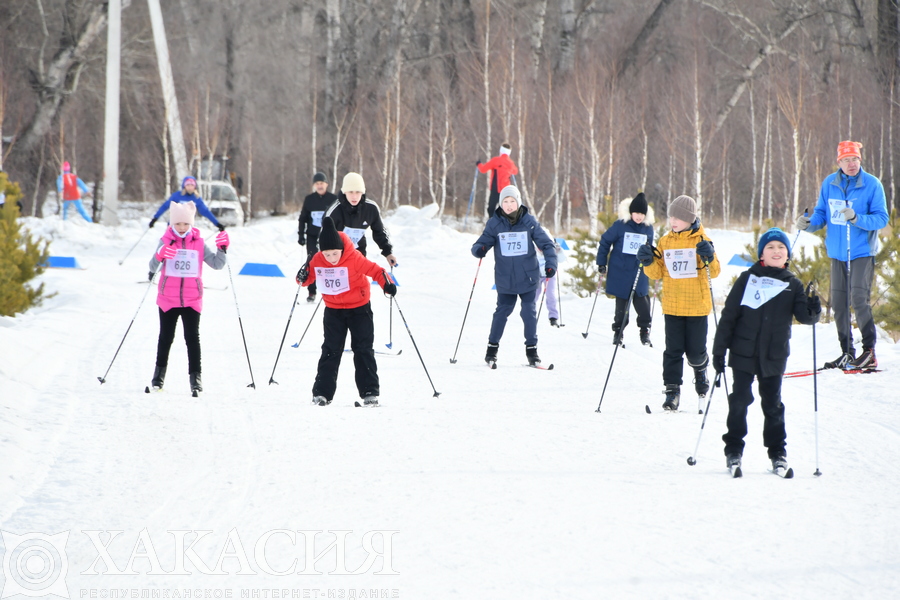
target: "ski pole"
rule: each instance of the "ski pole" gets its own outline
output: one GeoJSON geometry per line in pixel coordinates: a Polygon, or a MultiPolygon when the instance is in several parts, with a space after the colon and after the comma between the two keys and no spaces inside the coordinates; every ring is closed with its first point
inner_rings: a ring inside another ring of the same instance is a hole
{"type": "MultiPolygon", "coordinates": [[[[298,288],[292,303],[292,307],[285,328],[281,342],[278,350],[273,368],[268,384],[270,385],[274,383],[278,385],[278,382],[274,380],[274,374],[283,346],[286,336],[299,295],[302,286],[298,285],[298,288]]],[[[319,308],[317,303],[316,310],[319,308]]],[[[314,311],[313,316],[316,315],[314,311]]],[[[319,302],[321,303],[321,298],[319,302]]],[[[297,345],[299,345],[298,341],[297,345]]]]}
{"type": "Polygon", "coordinates": [[[109,365],[104,375],[98,378],[101,384],[105,383],[108,374],[136,318],[145,300],[152,285],[156,272],[153,272],[148,283],[147,287],[135,313],[109,365]]]}
{"type": "Polygon", "coordinates": [[[321,305],[323,298],[320,297],[320,299],[316,306],[312,315],[300,339],[295,343],[290,346],[294,348],[299,348],[299,347],[307,332],[317,312],[320,305],[321,305]]]}
{"type": "Polygon", "coordinates": [[[456,364],[457,361],[456,356],[460,342],[467,316],[471,303],[480,268],[483,258],[480,257],[473,283],[472,289],[470,293],[460,332],[456,347],[453,356],[450,360],[450,364],[456,364]]]}
{"type": "Polygon", "coordinates": [[[468,229],[467,228],[467,220],[469,212],[472,207],[476,190],[477,184],[477,180],[479,172],[478,166],[476,165],[471,192],[464,219],[464,230],[468,229]]]}
{"type": "MultiPolygon", "coordinates": [[[[278,382],[274,380],[274,375],[286,336],[299,295],[302,285],[298,284],[298,288],[292,303],[292,307],[289,316],[279,347],[268,384],[270,385],[273,383],[278,384],[278,382]]],[[[314,255],[309,255],[302,269],[308,268],[309,263],[314,255]]],[[[318,304],[316,305],[316,312],[318,308],[318,304]]],[[[299,342],[294,347],[298,346],[300,342],[299,342]]],[[[321,299],[320,297],[319,303],[321,303],[321,299]]],[[[315,314],[314,310],[313,317],[315,314]]],[[[307,325],[308,330],[309,325],[307,325]]]]}
{"type": "Polygon", "coordinates": [[[404,315],[403,314],[398,302],[397,303],[398,313],[399,313],[419,358],[428,379],[434,391],[433,397],[437,398],[441,394],[436,389],[428,372],[421,354],[414,339],[404,315]]]}
{"type": "MultiPolygon", "coordinates": [[[[715,377],[713,385],[710,391],[706,408],[695,448],[694,454],[688,457],[687,461],[688,465],[693,466],[697,463],[695,456],[697,455],[699,448],[700,441],[708,415],[714,390],[720,386],[720,379],[724,380],[724,372],[718,372],[715,377]]],[[[726,394],[727,392],[727,382],[726,384],[726,394]]]]}
{"type": "Polygon", "coordinates": [[[122,259],[118,261],[118,265],[119,263],[120,267],[130,254],[137,246],[149,230],[149,228],[144,231],[135,243],[122,258],[122,259]]]}
{"type": "MultiPolygon", "coordinates": [[[[393,302],[393,295],[390,300],[389,319],[389,343],[385,344],[388,349],[392,349],[392,324],[393,302]]],[[[396,281],[393,278],[393,264],[391,267],[391,278],[396,285],[396,281]]]]}
{"type": "MultiPolygon", "coordinates": [[[[717,329],[718,325],[717,314],[714,301],[709,262],[704,260],[708,282],[712,310],[714,317],[714,323],[717,329]]],[[[728,391],[727,379],[723,378],[723,382],[725,387],[726,395],[730,395],[728,391]]],[[[698,400],[698,406],[702,404],[702,400],[698,400]]],[[[708,411],[709,402],[706,406],[708,411]]]]}
{"type": "Polygon", "coordinates": [[[558,270],[556,275],[557,283],[557,310],[559,314],[559,320],[558,327],[562,327],[566,326],[562,323],[561,308],[562,303],[561,300],[560,281],[559,272],[558,270]]]}
{"type": "Polygon", "coordinates": [[[581,334],[585,340],[588,337],[589,329],[594,311],[600,292],[600,288],[602,285],[602,277],[598,282],[597,289],[595,292],[595,297],[589,317],[589,320],[587,324],[586,331],[581,334]]]}
{"type": "Polygon", "coordinates": [[[538,310],[536,319],[539,321],[540,315],[544,301],[545,296],[548,283],[547,279],[545,278],[538,310]]]}
{"type": "MultiPolygon", "coordinates": [[[[846,224],[847,238],[847,282],[846,286],[847,304],[847,344],[845,352],[852,357],[853,342],[852,327],[852,323],[850,315],[852,286],[851,279],[851,238],[850,223],[848,220],[846,224]]],[[[848,208],[851,202],[846,201],[848,208]]]]}
{"type": "MultiPolygon", "coordinates": [[[[600,408],[604,397],[608,382],[615,359],[618,348],[620,344],[615,344],[614,350],[607,375],[604,384],[599,404],[595,412],[599,413],[601,412],[600,408]]],[[[628,298],[626,306],[630,306],[634,295],[639,278],[642,272],[643,267],[639,266],[628,298]]]]}
{"type": "MultiPolygon", "coordinates": [[[[817,370],[816,343],[816,325],[815,321],[812,325],[813,363],[814,402],[814,420],[815,442],[816,468],[814,475],[820,477],[822,473],[819,469],[818,417],[817,394],[817,370]]],[[[814,291],[814,282],[811,281],[808,285],[807,290],[807,296],[809,296],[811,291],[814,291]]]]}
{"type": "MultiPolygon", "coordinates": [[[[251,378],[251,383],[246,386],[255,389],[255,381],[253,376],[251,364],[243,326],[235,288],[233,281],[232,272],[230,265],[230,262],[226,261],[227,268],[229,276],[230,284],[233,294],[237,315],[246,357],[251,378]]],[[[221,247],[222,253],[227,253],[227,247],[221,247]]]]}

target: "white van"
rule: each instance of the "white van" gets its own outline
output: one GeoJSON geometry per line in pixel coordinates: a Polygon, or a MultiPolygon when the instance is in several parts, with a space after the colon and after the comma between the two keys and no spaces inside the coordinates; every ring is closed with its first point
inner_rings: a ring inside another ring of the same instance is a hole
{"type": "Polygon", "coordinates": [[[200,180],[198,184],[200,194],[213,214],[222,225],[229,226],[242,226],[245,221],[244,211],[240,200],[234,187],[226,181],[206,181],[200,180]]]}

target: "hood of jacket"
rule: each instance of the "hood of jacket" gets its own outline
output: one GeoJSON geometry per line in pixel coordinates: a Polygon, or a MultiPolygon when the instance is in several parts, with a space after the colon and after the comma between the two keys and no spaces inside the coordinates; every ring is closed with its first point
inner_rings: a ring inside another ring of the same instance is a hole
{"type": "MultiPolygon", "coordinates": [[[[627,199],[620,202],[618,206],[618,219],[624,222],[627,222],[631,220],[631,213],[629,212],[629,208],[632,201],[631,199],[627,199]]],[[[648,210],[646,217],[642,223],[652,226],[655,224],[655,212],[652,206],[648,206],[648,210]]]]}

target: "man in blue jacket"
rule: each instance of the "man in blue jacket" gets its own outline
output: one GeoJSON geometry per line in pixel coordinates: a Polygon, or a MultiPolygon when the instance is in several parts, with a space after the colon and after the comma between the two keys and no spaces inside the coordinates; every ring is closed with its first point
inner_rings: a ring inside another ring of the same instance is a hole
{"type": "Polygon", "coordinates": [[[824,363],[825,368],[866,369],[878,367],[875,354],[876,330],[870,303],[871,290],[874,278],[874,257],[878,248],[877,231],[886,226],[889,220],[883,186],[879,179],[861,169],[861,142],[843,141],[838,144],[837,159],[838,170],[823,181],[815,211],[811,216],[800,216],[796,223],[797,228],[813,232],[827,226],[826,249],[831,262],[831,301],[842,353],[836,360],[824,363]],[[850,313],[851,303],[862,338],[863,353],[856,358],[851,328],[850,313]]]}
{"type": "Polygon", "coordinates": [[[225,231],[225,226],[221,225],[205,203],[197,190],[197,182],[195,178],[191,176],[187,176],[183,178],[182,189],[173,193],[158,209],[149,222],[149,228],[152,228],[156,222],[168,209],[172,202],[179,203],[190,201],[194,202],[198,213],[206,218],[216,227],[221,231],[225,231]]]}

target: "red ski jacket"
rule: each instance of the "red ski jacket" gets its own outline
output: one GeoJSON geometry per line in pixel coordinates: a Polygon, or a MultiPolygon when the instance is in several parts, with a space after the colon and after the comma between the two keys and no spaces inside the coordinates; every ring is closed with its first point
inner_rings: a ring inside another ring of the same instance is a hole
{"type": "Polygon", "coordinates": [[[365,305],[370,299],[370,283],[367,276],[376,280],[383,289],[386,282],[384,268],[366,258],[355,248],[352,240],[344,232],[337,232],[344,244],[344,249],[340,259],[336,265],[329,263],[320,251],[315,254],[309,264],[309,276],[303,286],[307,286],[319,279],[317,287],[327,307],[335,309],[350,309],[365,305]]]}
{"type": "Polygon", "coordinates": [[[489,181],[489,189],[492,189],[491,184],[494,176],[497,178],[497,190],[498,192],[507,186],[511,184],[510,177],[519,173],[517,168],[509,156],[504,153],[493,158],[486,163],[482,163],[477,167],[481,173],[493,172],[489,181]]]}

